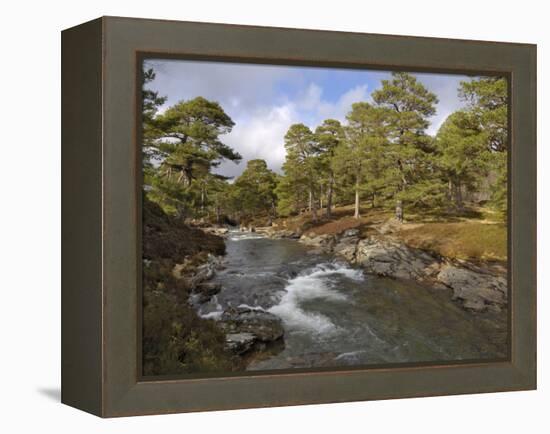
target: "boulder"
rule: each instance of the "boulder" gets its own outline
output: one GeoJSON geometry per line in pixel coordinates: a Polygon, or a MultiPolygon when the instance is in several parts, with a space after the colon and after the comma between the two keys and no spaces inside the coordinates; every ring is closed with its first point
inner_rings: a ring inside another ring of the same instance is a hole
{"type": "Polygon", "coordinates": [[[314,235],[316,234],[304,234],[300,237],[299,241],[304,244],[313,247],[322,248],[326,251],[331,251],[334,245],[336,240],[334,235],[330,234],[314,235]]]}
{"type": "Polygon", "coordinates": [[[255,335],[251,333],[244,332],[242,333],[232,333],[226,334],[226,348],[233,352],[237,354],[242,354],[250,351],[253,347],[257,339],[255,335]]]}
{"type": "Polygon", "coordinates": [[[280,318],[264,310],[239,307],[239,308],[227,308],[220,317],[219,324],[226,334],[226,347],[235,353],[240,354],[254,350],[263,350],[270,344],[282,340],[284,333],[284,329],[280,318]]]}
{"type": "Polygon", "coordinates": [[[212,297],[220,292],[223,286],[219,283],[211,282],[202,282],[196,286],[193,290],[193,294],[198,294],[198,303],[205,303],[209,301],[212,297]]]}
{"type": "MultiPolygon", "coordinates": [[[[369,237],[361,240],[356,243],[354,262],[360,265],[369,273],[394,278],[429,282],[438,288],[450,288],[453,292],[453,298],[462,302],[464,308],[476,311],[500,311],[507,302],[507,282],[504,274],[490,272],[484,268],[467,263],[450,260],[434,256],[421,250],[409,247],[399,241],[386,237],[369,237]]],[[[353,241],[347,241],[344,237],[336,244],[335,251],[341,251],[350,261],[353,254],[353,241]]]]}
{"type": "Polygon", "coordinates": [[[357,246],[359,242],[359,237],[360,231],[357,229],[347,229],[341,236],[336,243],[333,249],[334,253],[335,253],[343,257],[347,260],[351,262],[355,262],[356,258],[357,246]]]}
{"type": "Polygon", "coordinates": [[[369,237],[359,241],[356,252],[356,262],[362,266],[366,271],[374,274],[396,278],[422,280],[430,274],[428,271],[437,261],[437,259],[417,249],[410,248],[403,244],[390,240],[379,240],[373,237],[369,237]]]}
{"type": "Polygon", "coordinates": [[[447,264],[441,267],[441,271],[437,275],[437,280],[453,290],[453,294],[454,298],[462,301],[465,308],[477,311],[491,310],[494,311],[500,311],[501,307],[507,303],[507,283],[504,277],[472,270],[465,268],[447,264]]]}

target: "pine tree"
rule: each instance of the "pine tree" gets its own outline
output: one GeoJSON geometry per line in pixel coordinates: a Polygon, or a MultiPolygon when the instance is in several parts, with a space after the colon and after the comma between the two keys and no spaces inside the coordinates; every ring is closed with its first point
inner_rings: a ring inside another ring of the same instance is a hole
{"type": "Polygon", "coordinates": [[[152,189],[158,191],[151,191],[151,197],[169,212],[184,215],[190,210],[201,208],[196,204],[203,202],[205,180],[223,160],[238,162],[242,159],[239,154],[220,140],[220,136],[230,132],[234,123],[218,103],[209,101],[201,96],[188,101],[182,101],[169,108],[161,115],[155,117],[155,139],[148,144],[155,148],[155,157],[158,163],[151,180],[152,189]]]}
{"type": "Polygon", "coordinates": [[[387,108],[388,138],[392,145],[391,150],[387,155],[393,159],[394,172],[398,176],[391,180],[396,199],[401,200],[413,206],[428,206],[440,199],[442,186],[438,184],[434,167],[433,154],[434,150],[432,140],[426,133],[429,123],[428,118],[434,115],[436,111],[435,106],[438,101],[436,95],[429,91],[411,74],[403,72],[393,72],[391,80],[382,80],[382,87],[371,94],[377,107],[387,108]]]}
{"type": "Polygon", "coordinates": [[[496,176],[496,181],[492,188],[492,194],[491,201],[494,207],[506,215],[507,207],[507,161],[508,139],[508,88],[506,79],[501,77],[482,77],[462,82],[459,91],[459,96],[468,103],[468,110],[471,114],[476,127],[481,131],[483,141],[491,156],[490,160],[491,170],[496,176]]]}
{"type": "Polygon", "coordinates": [[[142,139],[143,143],[142,150],[142,158],[144,171],[146,175],[150,170],[152,166],[152,161],[156,154],[155,142],[159,132],[156,117],[159,107],[163,105],[167,99],[165,96],[159,96],[158,92],[148,88],[148,84],[154,81],[156,74],[152,68],[148,68],[143,71],[142,80],[142,139]]]}
{"type": "Polygon", "coordinates": [[[266,214],[270,225],[276,213],[276,199],[275,190],[277,182],[277,177],[275,173],[268,168],[265,160],[259,159],[254,160],[249,160],[246,168],[243,172],[235,181],[233,185],[235,191],[233,193],[239,197],[239,206],[241,211],[249,216],[253,216],[266,214]]]}
{"type": "Polygon", "coordinates": [[[489,152],[485,145],[482,132],[473,121],[472,112],[461,110],[450,115],[440,127],[435,140],[435,144],[438,155],[437,164],[448,187],[448,197],[456,211],[462,212],[464,207],[463,195],[465,190],[473,191],[479,188],[480,181],[487,176],[489,157],[489,152]]]}
{"type": "Polygon", "coordinates": [[[347,116],[348,124],[345,129],[345,140],[340,143],[332,160],[332,168],[338,176],[343,184],[352,184],[355,200],[355,218],[360,218],[360,205],[362,193],[367,192],[371,194],[371,198],[377,194],[381,186],[381,180],[384,163],[384,148],[387,141],[385,135],[387,128],[386,121],[388,110],[381,108],[377,108],[366,102],[352,104],[352,109],[347,116]]]}
{"type": "Polygon", "coordinates": [[[290,127],[285,136],[286,157],[283,167],[285,178],[282,182],[278,192],[284,212],[293,204],[299,207],[303,200],[303,194],[307,191],[307,202],[313,221],[317,220],[317,202],[318,190],[321,168],[321,163],[319,158],[314,135],[308,127],[303,124],[295,124],[290,127]]]}
{"type": "Polygon", "coordinates": [[[332,209],[335,183],[335,177],[333,168],[331,162],[334,157],[336,149],[344,139],[344,130],[339,121],[332,119],[325,119],[321,125],[316,128],[315,133],[315,139],[317,150],[319,154],[319,165],[321,173],[322,183],[325,187],[326,195],[326,216],[330,218],[332,209]]]}

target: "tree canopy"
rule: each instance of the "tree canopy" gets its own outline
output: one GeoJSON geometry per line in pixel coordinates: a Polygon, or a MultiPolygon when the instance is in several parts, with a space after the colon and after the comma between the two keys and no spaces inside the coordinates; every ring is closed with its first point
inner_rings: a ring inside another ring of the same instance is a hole
{"type": "Polygon", "coordinates": [[[313,127],[300,123],[290,125],[282,140],[287,154],[279,175],[271,170],[264,159],[249,160],[242,174],[233,181],[215,172],[223,161],[238,163],[243,157],[223,140],[236,125],[219,103],[200,96],[179,102],[161,111],[167,99],[146,86],[156,77],[154,71],[148,68],[143,75],[143,156],[146,195],[167,212],[187,218],[211,218],[220,223],[223,216],[236,220],[249,220],[260,217],[269,223],[278,215],[309,212],[313,220],[318,219],[321,211],[329,218],[335,204],[354,204],[357,219],[363,206],[424,210],[461,213],[472,200],[485,200],[505,215],[507,206],[508,89],[506,79],[497,77],[476,77],[460,83],[457,94],[465,103],[464,108],[450,114],[433,137],[426,132],[435,113],[439,98],[411,73],[396,72],[371,93],[371,101],[357,101],[351,105],[344,121],[326,119],[313,127]]]}

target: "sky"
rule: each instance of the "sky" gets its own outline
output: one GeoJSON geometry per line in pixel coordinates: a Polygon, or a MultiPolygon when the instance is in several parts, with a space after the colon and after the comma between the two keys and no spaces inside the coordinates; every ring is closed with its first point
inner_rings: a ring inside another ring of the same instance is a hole
{"type": "MultiPolygon", "coordinates": [[[[386,71],[265,65],[219,62],[148,59],[144,68],[154,67],[156,79],[148,84],[148,88],[158,91],[160,96],[167,96],[167,102],[160,108],[160,113],[177,102],[201,96],[219,103],[236,124],[229,134],[220,137],[223,142],[237,150],[244,159],[238,164],[224,161],[216,171],[226,176],[236,177],[243,171],[249,159],[264,158],[270,168],[280,173],[285,156],[284,136],[291,124],[302,123],[314,130],[324,119],[333,118],[345,123],[345,117],[354,102],[371,101],[371,93],[381,87],[381,80],[391,78],[391,73],[386,71]]],[[[433,135],[449,114],[464,106],[457,93],[460,81],[469,80],[465,75],[414,73],[420,82],[439,97],[435,116],[430,118],[428,134],[433,135]]]]}

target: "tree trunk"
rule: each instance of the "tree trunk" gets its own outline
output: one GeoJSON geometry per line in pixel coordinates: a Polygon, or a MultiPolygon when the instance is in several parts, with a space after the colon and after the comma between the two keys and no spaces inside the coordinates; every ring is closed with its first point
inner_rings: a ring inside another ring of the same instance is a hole
{"type": "Polygon", "coordinates": [[[277,213],[275,202],[273,199],[271,203],[271,208],[269,212],[268,213],[269,217],[268,224],[270,226],[272,226],[273,222],[273,219],[276,217],[277,213]]]}
{"type": "Polygon", "coordinates": [[[396,209],[395,211],[396,217],[399,222],[403,222],[403,204],[401,200],[398,200],[396,204],[396,209]]]}
{"type": "Polygon", "coordinates": [[[460,181],[457,181],[456,186],[456,202],[457,208],[459,212],[463,212],[464,208],[462,193],[462,187],[460,181]]]}
{"type": "Polygon", "coordinates": [[[358,176],[356,180],[355,191],[355,211],[354,218],[359,219],[360,217],[360,201],[359,188],[360,182],[359,184],[359,180],[358,176]]]}
{"type": "Polygon", "coordinates": [[[313,191],[311,188],[309,193],[310,201],[310,208],[312,219],[313,221],[317,221],[317,204],[313,197],[313,191]]]}
{"type": "Polygon", "coordinates": [[[333,191],[333,187],[334,179],[332,174],[331,173],[327,190],[327,198],[326,211],[326,215],[329,219],[331,216],[332,201],[333,191]]]}
{"type": "Polygon", "coordinates": [[[204,213],[205,195],[205,187],[203,184],[201,187],[201,213],[204,213]]]}

